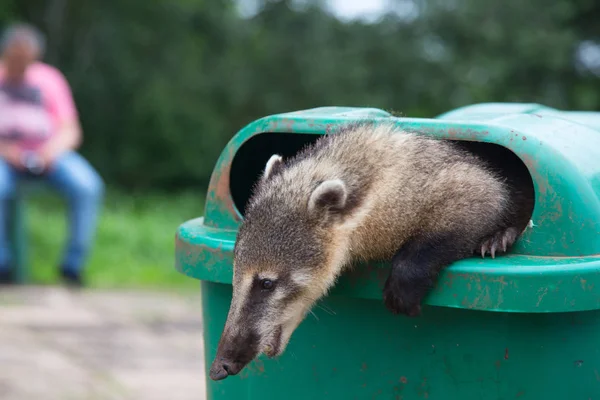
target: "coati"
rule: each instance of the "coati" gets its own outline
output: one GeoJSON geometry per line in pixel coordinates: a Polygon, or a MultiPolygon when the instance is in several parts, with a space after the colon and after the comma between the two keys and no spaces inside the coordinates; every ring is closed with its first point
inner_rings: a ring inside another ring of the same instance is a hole
{"type": "Polygon", "coordinates": [[[211,379],[219,380],[238,373],[261,352],[270,357],[278,356],[283,352],[292,334],[315,302],[327,293],[341,273],[354,260],[391,260],[391,270],[383,289],[384,304],[393,313],[417,317],[421,312],[421,302],[434,285],[439,271],[453,262],[479,252],[483,256],[507,251],[527,226],[533,206],[533,187],[502,177],[491,165],[455,143],[401,130],[389,123],[355,123],[343,127],[334,134],[325,135],[286,162],[278,154],[271,157],[253,190],[234,247],[233,295],[227,319],[210,372],[211,379]]]}

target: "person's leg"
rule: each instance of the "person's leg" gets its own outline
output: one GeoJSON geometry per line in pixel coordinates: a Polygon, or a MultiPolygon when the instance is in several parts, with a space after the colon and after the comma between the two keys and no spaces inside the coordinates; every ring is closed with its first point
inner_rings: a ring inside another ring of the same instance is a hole
{"type": "Polygon", "coordinates": [[[50,184],[56,188],[66,198],[69,208],[69,238],[61,265],[61,272],[64,278],[79,282],[81,271],[86,261],[94,239],[99,211],[104,192],[104,184],[101,178],[95,170],[82,156],[75,152],[68,152],[61,155],[56,161],[46,176],[50,184]]]}
{"type": "Polygon", "coordinates": [[[0,281],[3,283],[8,283],[12,280],[11,249],[9,241],[7,227],[8,227],[9,209],[8,210],[9,201],[12,200],[16,193],[17,174],[13,167],[8,163],[4,159],[0,158],[0,281]]]}

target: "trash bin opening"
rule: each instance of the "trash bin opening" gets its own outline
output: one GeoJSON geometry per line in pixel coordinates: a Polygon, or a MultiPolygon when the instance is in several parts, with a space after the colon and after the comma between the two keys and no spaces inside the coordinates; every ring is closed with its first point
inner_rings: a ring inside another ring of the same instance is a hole
{"type": "Polygon", "coordinates": [[[304,147],[316,141],[322,135],[314,134],[282,133],[274,133],[268,132],[256,135],[247,140],[237,151],[232,162],[230,176],[230,191],[235,206],[240,214],[244,217],[246,204],[252,192],[252,188],[263,172],[266,164],[270,157],[274,154],[279,154],[285,159],[293,156],[304,147]]]}
{"type": "MultiPolygon", "coordinates": [[[[253,186],[262,173],[269,158],[274,154],[279,154],[285,159],[294,155],[304,147],[317,140],[322,135],[316,134],[290,133],[277,133],[268,132],[255,135],[242,144],[236,153],[232,162],[230,173],[230,192],[235,206],[242,217],[245,215],[245,208],[251,194],[253,186]]],[[[452,141],[484,159],[489,161],[493,167],[509,180],[534,194],[534,187],[532,178],[526,166],[520,158],[510,150],[500,145],[491,143],[456,140],[452,141]]],[[[529,212],[530,216],[533,212],[533,207],[529,212]]]]}

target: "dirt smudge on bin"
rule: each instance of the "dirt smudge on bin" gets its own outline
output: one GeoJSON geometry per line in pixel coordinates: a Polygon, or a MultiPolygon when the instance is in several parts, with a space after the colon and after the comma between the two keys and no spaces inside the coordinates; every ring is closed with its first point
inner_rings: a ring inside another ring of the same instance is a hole
{"type": "Polygon", "coordinates": [[[259,374],[261,374],[265,372],[265,369],[263,361],[259,359],[258,358],[255,362],[256,370],[257,370],[259,374]]]}
{"type": "Polygon", "coordinates": [[[424,398],[424,399],[428,399],[429,397],[429,388],[427,380],[427,378],[423,378],[419,389],[418,390],[418,396],[424,398]]]}

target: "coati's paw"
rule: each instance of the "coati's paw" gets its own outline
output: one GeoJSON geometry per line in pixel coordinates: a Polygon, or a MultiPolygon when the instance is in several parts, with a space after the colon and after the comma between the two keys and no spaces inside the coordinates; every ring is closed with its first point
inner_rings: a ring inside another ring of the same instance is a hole
{"type": "Polygon", "coordinates": [[[474,252],[480,252],[482,258],[485,258],[485,255],[489,253],[493,259],[495,257],[496,253],[501,251],[506,252],[515,242],[517,238],[519,233],[517,229],[513,227],[500,231],[484,239],[479,248],[474,252]]]}
{"type": "Polygon", "coordinates": [[[394,315],[402,314],[411,317],[418,317],[421,313],[421,304],[422,296],[415,292],[409,285],[403,284],[390,276],[387,280],[383,292],[383,297],[385,305],[394,315]]]}

